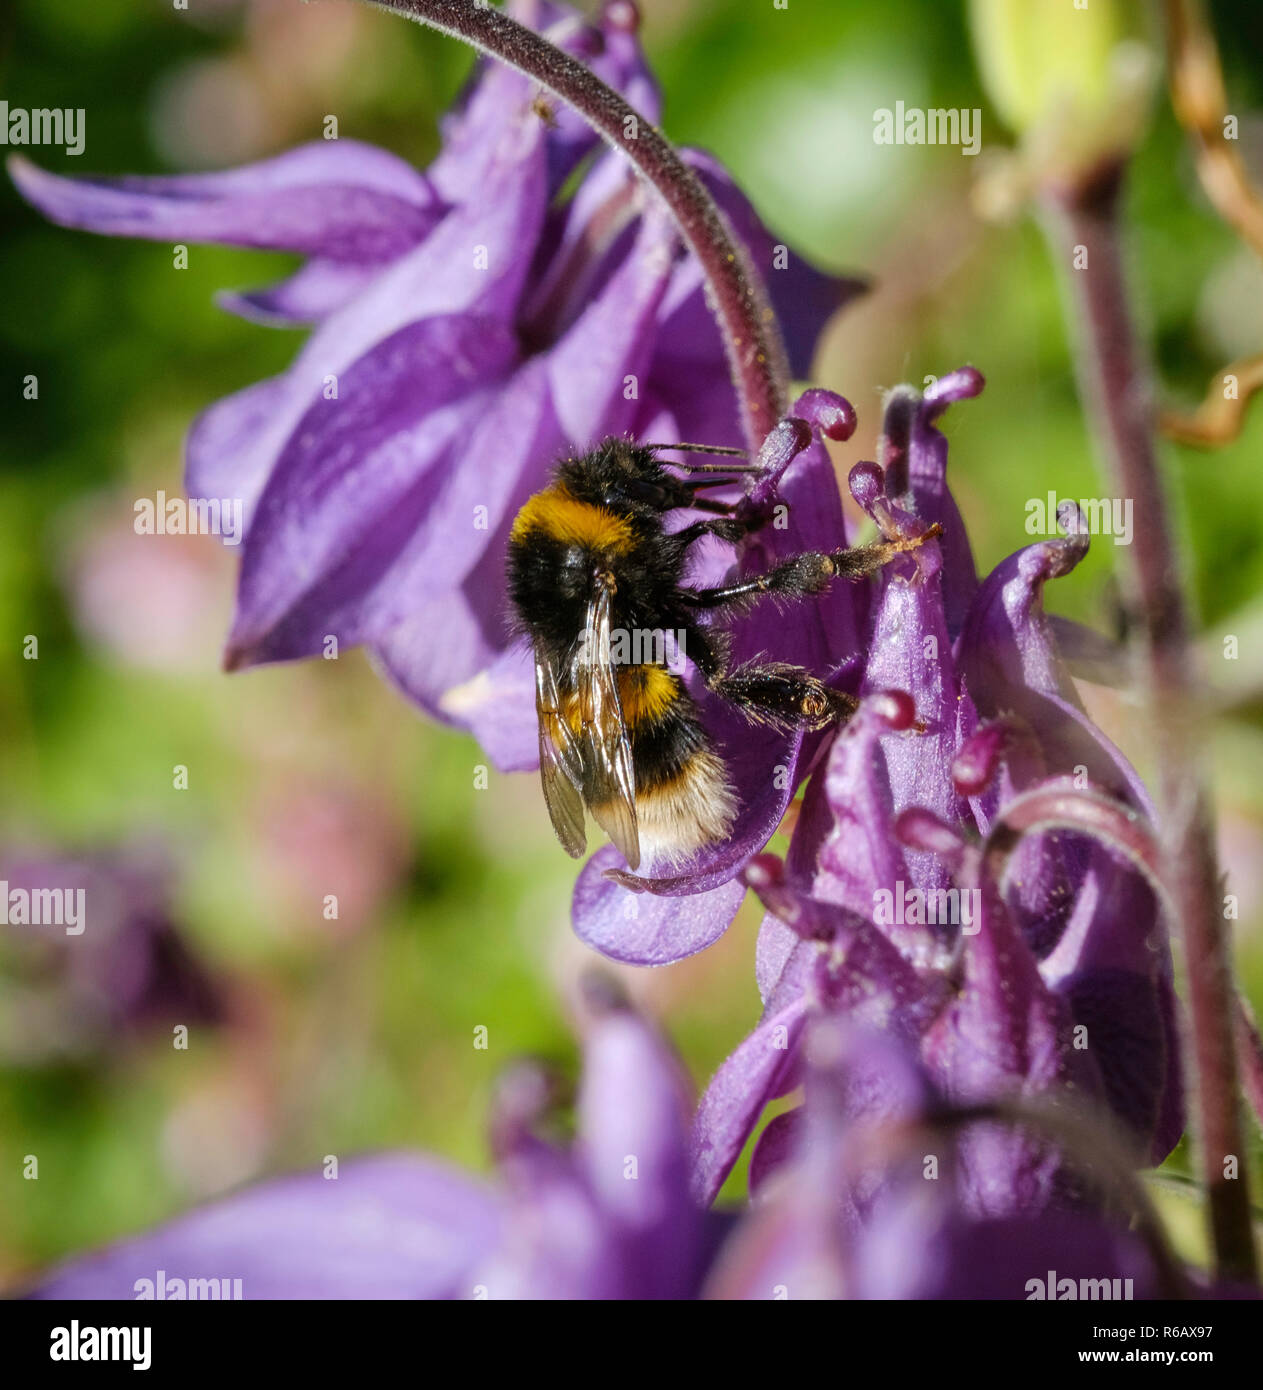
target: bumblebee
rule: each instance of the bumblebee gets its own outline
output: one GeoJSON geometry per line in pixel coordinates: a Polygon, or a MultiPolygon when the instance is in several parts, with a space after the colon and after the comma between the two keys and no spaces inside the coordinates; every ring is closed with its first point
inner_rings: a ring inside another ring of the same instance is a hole
{"type": "Polygon", "coordinates": [[[670,657],[684,651],[708,689],[755,723],[814,730],[850,716],[857,702],[800,668],[771,660],[730,668],[726,635],[703,622],[704,614],[738,613],[766,595],[786,601],[824,591],[835,577],[860,578],[925,538],[793,556],[762,575],[740,577],[717,588],[691,588],[683,580],[690,546],[707,534],[735,545],[764,519],[743,507],[699,496],[704,490],[733,484],[756,466],[740,463],[688,466],[704,478],[676,476],[657,456],[665,448],[740,456],[740,451],[693,445],[650,445],[611,437],[587,453],[560,461],[550,484],[524,503],[510,530],[507,561],[508,590],[520,630],[533,645],[542,785],[548,813],[561,844],[573,858],[586,852],[585,807],[634,870],[644,854],[659,863],[674,863],[728,836],[738,809],[725,767],[702,725],[699,709],[670,657]],[[706,514],[674,531],[665,529],[669,514],[684,508],[706,514]]]}

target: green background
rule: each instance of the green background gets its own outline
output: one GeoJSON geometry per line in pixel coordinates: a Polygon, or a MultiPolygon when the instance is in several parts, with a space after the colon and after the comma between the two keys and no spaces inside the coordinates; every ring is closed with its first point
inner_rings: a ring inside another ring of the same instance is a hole
{"type": "MultiPolygon", "coordinates": [[[[484,1118],[496,1072],[523,1052],[578,1066],[568,1004],[588,957],[567,926],[573,867],[551,840],[533,776],[474,781],[480,754],[470,740],[427,724],[374,675],[360,655],[226,676],[217,669],[236,562],[213,542],[128,538],[133,499],[180,488],[182,433],[200,408],[288,363],[300,335],[248,324],[213,307],[216,289],[264,285],[296,262],[287,257],[195,246],[179,272],[166,245],[104,239],[49,226],[0,185],[0,843],[79,848],[159,839],[176,859],[175,914],[231,999],[231,1021],[175,1052],[164,1029],[71,1063],[7,1065],[0,1073],[0,1288],[52,1258],[145,1226],[245,1179],[367,1149],[408,1144],[485,1167],[484,1118]],[[114,534],[123,570],[144,550],[145,578],[108,587],[93,537],[114,534]],[[136,640],[121,647],[82,617],[93,593],[120,626],[136,640]],[[331,925],[320,912],[327,891],[359,906],[331,925]],[[22,1156],[40,1156],[39,1182],[21,1181],[22,1156]],[[174,765],[189,766],[189,790],[172,790],[174,765]],[[180,660],[159,664],[145,653],[175,645],[180,660]],[[26,375],[39,376],[39,401],[21,399],[26,375]],[[39,660],[21,659],[26,634],[39,636],[39,660]]],[[[1103,493],[1076,396],[1057,280],[1036,222],[984,223],[970,201],[980,164],[1008,140],[978,87],[959,4],[823,0],[659,0],[645,5],[644,39],[665,91],[667,134],[718,153],[779,235],[827,268],[873,275],[874,293],[829,326],[814,375],[856,403],[862,431],[837,453],[840,466],[872,454],[883,388],[972,361],[988,376],[985,394],[950,413],[951,477],[984,568],[1023,544],[1026,499],[1103,493]],[[984,153],[873,146],[872,112],[895,104],[982,108],[984,153]]],[[[16,107],[85,107],[87,152],[32,151],[44,166],[71,173],[161,172],[244,162],[319,136],[323,119],[424,166],[436,149],[436,122],[471,63],[461,47],[380,13],[337,4],[191,2],[187,13],[155,0],[16,0],[0,20],[0,94],[16,107]]],[[[1263,348],[1263,273],[1205,203],[1182,135],[1160,90],[1127,195],[1133,284],[1167,398],[1190,405],[1226,359],[1263,348]]],[[[1263,408],[1235,444],[1211,454],[1171,446],[1163,453],[1216,681],[1224,633],[1242,637],[1232,680],[1259,689],[1263,408]]],[[[699,1085],[758,1017],[752,966],[757,916],[747,906],[733,931],[704,956],[661,971],[620,971],[643,1006],[662,1017],[699,1085]]],[[[1236,950],[1254,999],[1263,999],[1262,808],[1259,712],[1248,705],[1216,722],[1215,767],[1225,867],[1243,905],[1236,950]]],[[[1257,6],[1240,0],[1214,7],[1244,149],[1258,154],[1263,42],[1257,6]]],[[[1106,540],[1049,597],[1055,610],[1111,627],[1115,550],[1106,540]]],[[[1089,706],[1147,772],[1134,707],[1098,692],[1089,706]]],[[[1184,1249],[1200,1249],[1195,1207],[1164,1195],[1184,1249]]]]}

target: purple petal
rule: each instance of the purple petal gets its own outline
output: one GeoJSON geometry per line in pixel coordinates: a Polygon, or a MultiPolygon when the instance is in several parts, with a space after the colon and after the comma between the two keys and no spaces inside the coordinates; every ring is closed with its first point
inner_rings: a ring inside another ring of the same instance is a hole
{"type": "MultiPolygon", "coordinates": [[[[960,824],[969,814],[954,785],[952,770],[958,743],[961,706],[944,603],[944,582],[937,540],[930,540],[901,569],[889,564],[883,572],[869,657],[861,688],[862,695],[893,688],[910,694],[920,723],[915,734],[887,731],[881,738],[891,805],[895,816],[912,805],[927,809],[949,824],[960,824]]],[[[948,867],[934,854],[911,853],[908,862],[913,886],[926,891],[948,887],[948,867]]]]}
{"type": "MultiPolygon", "coordinates": [[[[964,979],[958,996],[928,1031],[922,1053],[949,1101],[990,1101],[1011,1093],[1030,1095],[1070,1088],[1090,1097],[1100,1093],[1100,1078],[1093,1057],[1073,1049],[1071,1017],[1066,1003],[1047,988],[994,886],[984,879],[976,934],[964,936],[964,979]]],[[[1064,1180],[1061,1158],[1043,1142],[990,1125],[973,1127],[962,1139],[963,1180],[973,1212],[992,1215],[1037,1211],[1061,1197],[1064,1180]]]]}
{"type": "Polygon", "coordinates": [[[520,247],[530,242],[543,217],[545,190],[538,131],[504,151],[504,161],[489,174],[484,198],[476,208],[459,208],[444,218],[425,241],[381,273],[364,293],[321,323],[287,371],[269,383],[266,413],[261,413],[262,396],[257,385],[212,407],[213,424],[204,431],[198,422],[190,446],[188,487],[193,497],[208,475],[220,483],[215,495],[243,498],[248,535],[261,488],[287,449],[316,449],[318,441],[305,439],[299,427],[312,409],[332,424],[338,402],[327,399],[331,377],[342,395],[342,377],[393,335],[428,318],[464,314],[511,324],[526,268],[520,247]]]}
{"type": "Polygon", "coordinates": [[[106,234],[173,242],[215,243],[290,251],[353,263],[382,264],[416,246],[431,231],[444,210],[428,181],[407,163],[376,147],[349,140],[312,142],[269,160],[231,171],[185,176],[70,179],[46,173],[20,157],[10,160],[9,171],[22,195],[56,223],[106,234]]]}
{"type": "MultiPolygon", "coordinates": [[[[850,663],[858,674],[867,601],[865,586],[838,580],[823,595],[797,600],[789,610],[768,602],[752,610],[735,630],[735,659],[741,661],[762,655],[798,664],[824,677],[850,663]]],[[[763,573],[784,559],[808,550],[834,551],[848,545],[837,475],[817,429],[813,431],[811,443],[794,460],[782,481],[775,500],[787,510],[748,539],[742,554],[742,573],[763,573]]]]}
{"type": "Polygon", "coordinates": [[[426,476],[451,453],[462,454],[472,424],[492,403],[484,384],[505,374],[517,351],[512,335],[495,321],[456,315],[421,319],[384,340],[341,377],[337,400],[318,400],[303,418],[267,482],[246,541],[236,615],[229,645],[232,666],[317,653],[328,633],[350,642],[365,637],[362,613],[365,596],[384,583],[400,550],[409,542],[434,498],[426,476]]]}
{"type": "Polygon", "coordinates": [[[823,274],[773,236],[763,224],[755,210],[721,164],[710,155],[698,150],[687,150],[682,153],[714,197],[736,233],[746,247],[755,268],[764,283],[784,336],[794,378],[809,378],[816,344],[823,329],[833,313],[863,292],[867,282],[823,274]]]}
{"type": "Polygon", "coordinates": [[[702,1240],[702,1211],[690,1201],[687,1138],[690,1097],[688,1083],[679,1063],[654,1029],[632,1011],[615,1008],[598,1019],[585,1042],[585,1065],[578,1106],[576,1158],[605,1217],[616,1228],[620,1259],[631,1295],[644,1298],[686,1297],[696,1285],[702,1240]]]}
{"type": "MultiPolygon", "coordinates": [[[[624,375],[644,368],[644,325],[652,316],[668,275],[670,236],[664,225],[650,218],[624,267],[554,349],[529,363],[489,399],[480,394],[460,413],[440,409],[463,394],[452,372],[468,363],[466,381],[494,381],[513,360],[516,345],[497,324],[469,325],[470,337],[448,343],[432,319],[414,325],[372,350],[343,380],[337,401],[321,401],[307,414],[270,480],[247,546],[232,647],[254,660],[310,654],[330,632],[350,643],[389,629],[409,617],[417,594],[438,584],[456,586],[480,559],[501,554],[514,511],[544,481],[545,465],[573,440],[621,429],[632,412],[622,390],[624,375]]],[[[490,599],[497,615],[505,610],[502,579],[490,599]]],[[[430,630],[430,647],[437,646],[442,624],[430,630]]]]}
{"type": "Polygon", "coordinates": [[[252,291],[220,291],[215,298],[220,308],[262,325],[289,327],[316,324],[345,306],[367,287],[379,272],[377,265],[353,264],[322,258],[313,258],[284,280],[266,288],[252,291]]]}
{"type": "Polygon", "coordinates": [[[1183,1132],[1183,1104],[1177,1016],[1169,942],[1152,888],[1131,866],[1119,863],[1098,846],[1076,886],[1071,915],[1054,949],[1039,963],[1040,974],[1050,988],[1067,1000],[1076,1024],[1085,1026],[1089,1052],[1096,1058],[1108,1103],[1142,1140],[1151,1163],[1161,1163],[1183,1132]]]}
{"type": "MultiPolygon", "coordinates": [[[[761,924],[756,945],[756,981],[761,999],[766,1003],[778,986],[794,950],[801,942],[799,935],[780,918],[771,912],[766,912],[761,924]]],[[[820,779],[815,779],[811,785],[817,785],[820,779]]]]}
{"type": "MultiPolygon", "coordinates": [[[[598,296],[549,353],[531,359],[498,394],[434,484],[428,482],[424,513],[415,519],[380,595],[359,614],[363,627],[379,632],[379,655],[403,690],[438,717],[450,717],[446,705],[448,691],[473,683],[509,643],[503,557],[512,520],[521,504],[545,483],[550,465],[577,445],[627,429],[635,404],[624,399],[623,379],[644,370],[647,329],[668,278],[673,237],[662,221],[648,218],[623,264],[598,296]],[[449,590],[417,610],[416,593],[449,590]]],[[[523,701],[515,684],[504,689],[517,703],[503,709],[508,745],[490,727],[487,732],[513,766],[533,766],[519,735],[534,718],[533,682],[523,701]]]]}
{"type": "Polygon", "coordinates": [[[699,952],[719,938],[735,918],[745,894],[745,886],[733,877],[709,890],[666,896],[634,892],[606,876],[607,871],[624,862],[612,845],[599,850],[582,869],[575,886],[572,911],[574,930],[580,939],[611,959],[642,965],[668,964],[699,952]]]}
{"type": "Polygon", "coordinates": [[[1162,1293],[1152,1263],[1140,1239],[1098,1217],[1062,1211],[1046,1216],[975,1220],[941,1207],[937,1215],[927,1208],[923,1192],[910,1192],[904,1201],[892,1204],[859,1238],[854,1264],[860,1273],[853,1296],[868,1299],[953,1299],[1028,1300],[1045,1287],[1051,1270],[1056,1288],[1040,1297],[1099,1297],[1102,1280],[1116,1280],[1119,1298],[1154,1298],[1162,1293]],[[1083,1279],[1097,1292],[1079,1292],[1083,1279]]]}
{"type": "Polygon", "coordinates": [[[538,1142],[522,1146],[501,1164],[502,1175],[513,1196],[506,1204],[502,1238],[496,1252],[480,1267],[478,1283],[490,1300],[603,1300],[636,1297],[622,1262],[616,1226],[605,1218],[595,1197],[570,1156],[538,1142]]]}
{"type": "Polygon", "coordinates": [[[272,450],[258,448],[258,442],[287,402],[291,387],[284,375],[258,382],[211,405],[194,420],[186,441],[185,486],[191,498],[241,498],[245,518],[252,517],[276,458],[272,450]]]}
{"type": "MultiPolygon", "coordinates": [[[[834,823],[819,851],[819,872],[814,889],[817,895],[864,916],[873,913],[877,892],[910,880],[904,852],[892,833],[895,813],[886,764],[884,737],[890,731],[877,705],[873,701],[865,702],[833,742],[822,783],[834,823]]],[[[913,731],[895,737],[917,738],[913,731]]]]}
{"type": "Polygon", "coordinates": [[[944,600],[948,626],[954,636],[959,631],[978,582],[966,527],[946,482],[948,442],[934,423],[950,403],[978,395],[984,386],[982,375],[972,368],[964,368],[941,378],[922,395],[909,387],[898,387],[888,398],[884,420],[882,460],[892,496],[908,490],[913,511],[924,522],[941,524],[944,533],[940,542],[944,558],[944,600]]]}
{"type": "Polygon", "coordinates": [[[538,767],[539,734],[532,655],[525,644],[516,644],[497,654],[482,640],[482,630],[471,607],[457,594],[425,604],[416,616],[393,630],[373,647],[386,675],[430,713],[471,733],[500,772],[532,771],[538,767]],[[438,651],[433,638],[437,623],[446,636],[438,651]],[[478,673],[470,678],[466,673],[471,669],[478,673]]]}
{"type": "Polygon", "coordinates": [[[629,428],[637,407],[625,397],[626,377],[641,378],[647,371],[652,338],[651,327],[668,284],[676,248],[675,235],[668,221],[654,211],[644,217],[640,231],[624,263],[565,336],[547,355],[549,378],[558,416],[569,442],[582,445],[595,441],[599,436],[622,433],[629,428]]]}
{"type": "Polygon", "coordinates": [[[854,1136],[857,1120],[864,1121],[860,1134],[869,1136],[876,1121],[915,1119],[930,1101],[929,1088],[913,1057],[891,1039],[831,1018],[816,1018],[806,1042],[810,1058],[806,1105],[768,1125],[773,1156],[796,1133],[792,1166],[761,1200],[722,1252],[708,1288],[709,1297],[746,1298],[836,1299],[851,1296],[858,1280],[852,1256],[862,1212],[888,1176],[881,1172],[857,1171],[854,1136]]]}
{"type": "MultiPolygon", "coordinates": [[[[589,860],[577,881],[573,903],[573,926],[579,938],[612,958],[636,964],[664,964],[693,954],[716,941],[733,921],[746,891],[737,877],[743,865],[768,842],[784,816],[796,786],[804,745],[800,733],[787,736],[768,729],[751,729],[738,714],[711,701],[707,709],[707,726],[728,767],[740,808],[732,839],[722,845],[699,853],[684,869],[657,876],[638,876],[626,871],[619,853],[607,845],[589,860]]],[[[805,747],[814,748],[819,736],[811,734],[805,747]]]]}
{"type": "Polygon", "coordinates": [[[1036,734],[1049,773],[1070,773],[1083,766],[1093,784],[1152,816],[1152,803],[1140,779],[1120,752],[1087,718],[1058,652],[1041,600],[1045,582],[1072,570],[1086,552],[1086,534],[1040,542],[1014,553],[994,569],[976,593],[961,634],[958,656],[961,672],[980,713],[986,718],[1010,712],[1024,720],[1036,734]]]}
{"type": "MultiPolygon", "coordinates": [[[[568,201],[551,208],[543,226],[535,256],[535,268],[520,310],[523,330],[531,340],[550,341],[558,337],[578,318],[585,305],[600,294],[611,276],[624,264],[637,234],[637,224],[645,207],[645,198],[632,167],[617,153],[611,150],[597,158],[568,201]]],[[[660,216],[659,210],[651,209],[651,216],[660,216]]]]}
{"type": "Polygon", "coordinates": [[[699,1102],[692,1129],[692,1188],[695,1201],[706,1207],[712,1203],[745,1146],[766,1103],[782,1091],[784,1078],[797,1066],[800,1040],[811,1003],[804,981],[814,969],[819,947],[801,942],[794,982],[784,990],[784,1005],[773,999],[758,1026],[720,1066],[699,1102]]]}
{"type": "Polygon", "coordinates": [[[500,1236],[502,1214],[498,1201],[481,1185],[430,1160],[406,1155],[384,1155],[346,1163],[335,1180],[316,1172],[270,1181],[188,1214],[152,1232],[66,1264],[34,1291],[42,1299],[136,1299],[140,1280],[240,1279],[243,1299],[413,1299],[473,1297],[480,1264],[488,1258],[500,1236]]]}
{"type": "Polygon", "coordinates": [[[804,1127],[802,1106],[772,1118],[762,1131],[751,1154],[748,1179],[749,1189],[752,1197],[759,1196],[767,1184],[791,1164],[802,1144],[804,1127]]]}
{"type": "MultiPolygon", "coordinates": [[[[556,100],[509,66],[488,59],[479,64],[456,109],[442,120],[443,149],[428,172],[443,197],[452,202],[474,201],[480,196],[487,167],[505,133],[530,125],[544,129],[550,191],[557,192],[577,163],[599,143],[589,123],[564,103],[556,100]],[[537,95],[547,103],[547,117],[534,108],[537,95]]],[[[645,62],[633,27],[616,24],[614,15],[604,15],[598,25],[589,24],[568,7],[531,0],[519,0],[508,9],[515,18],[583,62],[617,90],[649,121],[657,121],[660,107],[657,88],[645,62]]]]}
{"type": "Polygon", "coordinates": [[[791,1191],[781,1190],[775,1200],[758,1203],[743,1220],[722,1249],[702,1295],[705,1299],[723,1301],[792,1300],[796,1301],[835,1300],[845,1297],[845,1286],[839,1276],[834,1223],[791,1191]]]}
{"type": "Polygon", "coordinates": [[[1071,1074],[1067,1014],[1042,981],[1034,961],[994,891],[984,888],[977,933],[965,936],[963,986],[957,1000],[935,1029],[929,1052],[951,1095],[968,1099],[991,1098],[1019,1086],[1031,1092],[1047,1089],[1071,1074]]]}
{"type": "Polygon", "coordinates": [[[694,1190],[699,1200],[712,1201],[741,1152],[767,1102],[797,1083],[799,1041],[807,1010],[822,1007],[847,1023],[913,1045],[941,1008],[945,990],[940,982],[921,977],[882,933],[869,922],[831,904],[811,902],[812,929],[821,939],[800,941],[785,964],[759,1025],[718,1070],[699,1105],[693,1130],[694,1190]]]}

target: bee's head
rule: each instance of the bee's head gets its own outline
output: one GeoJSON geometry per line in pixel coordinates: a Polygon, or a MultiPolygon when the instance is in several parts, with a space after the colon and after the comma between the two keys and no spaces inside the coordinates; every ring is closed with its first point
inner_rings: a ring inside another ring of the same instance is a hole
{"type": "Polygon", "coordinates": [[[678,481],[667,472],[657,459],[653,450],[620,438],[610,438],[578,458],[564,461],[558,468],[558,478],[572,495],[615,512],[660,513],[685,504],[687,500],[678,481]]]}

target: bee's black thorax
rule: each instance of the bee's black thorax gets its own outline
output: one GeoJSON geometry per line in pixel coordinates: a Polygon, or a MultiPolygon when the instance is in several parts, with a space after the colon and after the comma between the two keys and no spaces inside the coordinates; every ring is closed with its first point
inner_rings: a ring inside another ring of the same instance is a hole
{"type": "Polygon", "coordinates": [[[566,460],[558,467],[553,483],[527,501],[513,525],[508,549],[508,588],[520,625],[538,646],[561,660],[570,652],[583,626],[585,612],[598,575],[613,579],[612,626],[626,630],[674,631],[686,621],[678,597],[686,550],[663,529],[664,512],[688,504],[687,492],[657,462],[652,453],[615,438],[580,458],[566,460]]]}

